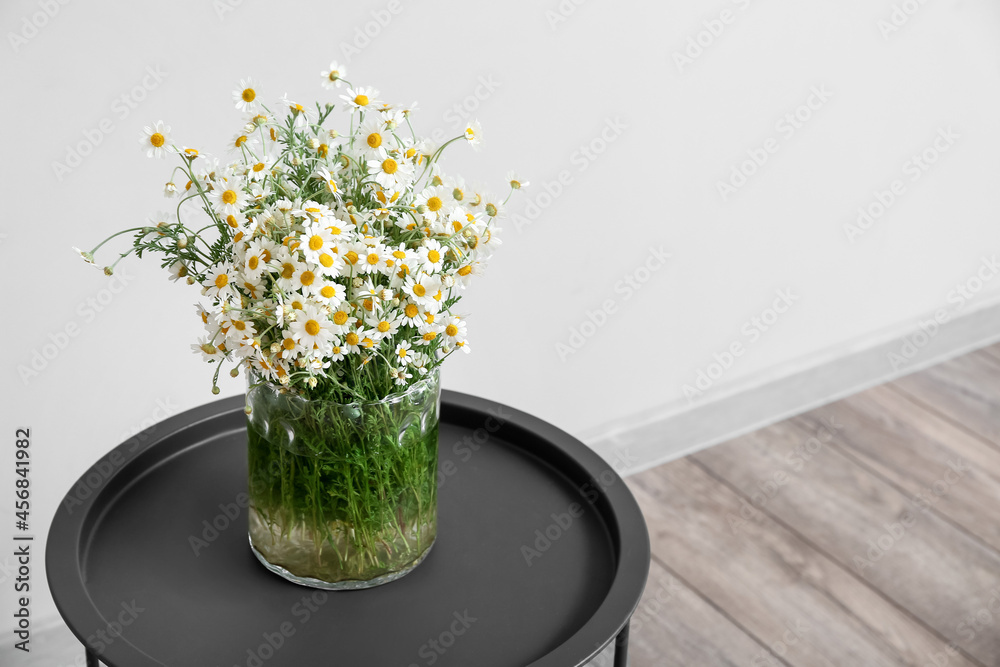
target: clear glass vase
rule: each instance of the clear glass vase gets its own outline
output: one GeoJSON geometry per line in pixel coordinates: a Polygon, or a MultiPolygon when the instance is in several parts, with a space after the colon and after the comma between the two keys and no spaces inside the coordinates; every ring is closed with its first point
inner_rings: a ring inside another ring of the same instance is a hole
{"type": "Polygon", "coordinates": [[[437,454],[440,396],[439,376],[436,370],[404,392],[375,402],[345,404],[306,398],[275,384],[248,377],[249,538],[255,555],[271,571],[299,584],[326,589],[361,589],[386,583],[406,575],[425,558],[436,538],[437,480],[437,454]]]}

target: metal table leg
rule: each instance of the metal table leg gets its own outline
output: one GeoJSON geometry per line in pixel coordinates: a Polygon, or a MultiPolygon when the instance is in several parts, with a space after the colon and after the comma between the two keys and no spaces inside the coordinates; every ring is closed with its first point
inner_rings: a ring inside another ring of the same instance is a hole
{"type": "Polygon", "coordinates": [[[100,667],[100,662],[99,662],[97,654],[90,650],[91,649],[86,649],[86,667],[100,667]]]}
{"type": "Polygon", "coordinates": [[[628,622],[617,636],[615,642],[614,667],[627,667],[628,659],[629,625],[628,622]]]}

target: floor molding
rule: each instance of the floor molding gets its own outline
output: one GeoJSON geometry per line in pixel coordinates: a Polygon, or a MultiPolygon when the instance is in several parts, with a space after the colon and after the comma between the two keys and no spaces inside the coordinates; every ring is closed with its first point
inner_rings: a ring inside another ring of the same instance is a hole
{"type": "Polygon", "coordinates": [[[853,341],[804,359],[796,360],[710,393],[692,405],[685,399],[600,425],[578,436],[609,462],[629,461],[627,467],[617,469],[627,476],[685,456],[803,412],[977,349],[1000,341],[1000,298],[960,312],[943,309],[861,340],[853,341]],[[936,318],[941,321],[936,328],[930,323],[936,318]]]}

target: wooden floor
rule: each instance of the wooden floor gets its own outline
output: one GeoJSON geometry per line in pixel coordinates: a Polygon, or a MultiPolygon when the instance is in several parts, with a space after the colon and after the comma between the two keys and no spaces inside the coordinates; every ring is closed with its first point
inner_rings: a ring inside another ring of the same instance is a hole
{"type": "Polygon", "coordinates": [[[632,626],[632,667],[713,666],[1000,666],[1000,346],[976,352],[627,479],[647,519],[654,554],[650,580],[632,626]]]}
{"type": "MultiPolygon", "coordinates": [[[[705,666],[886,666],[1000,666],[1000,347],[982,350],[630,478],[628,482],[647,517],[654,558],[645,595],[631,623],[631,667],[705,666]]],[[[36,642],[40,651],[29,659],[11,658],[15,665],[81,665],[79,646],[64,627],[55,627],[36,642]]],[[[593,664],[603,667],[612,663],[604,656],[593,664]]]]}

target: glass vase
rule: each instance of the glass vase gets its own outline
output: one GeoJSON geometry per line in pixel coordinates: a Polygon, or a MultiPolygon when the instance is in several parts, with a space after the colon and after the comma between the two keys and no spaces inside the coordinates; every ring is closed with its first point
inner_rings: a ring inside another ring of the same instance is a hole
{"type": "Polygon", "coordinates": [[[437,482],[436,478],[440,395],[439,375],[437,369],[405,391],[375,402],[338,403],[327,400],[308,399],[279,385],[248,377],[249,538],[254,554],[271,571],[299,584],[323,589],[360,589],[387,583],[406,575],[426,557],[436,538],[437,482]]]}

